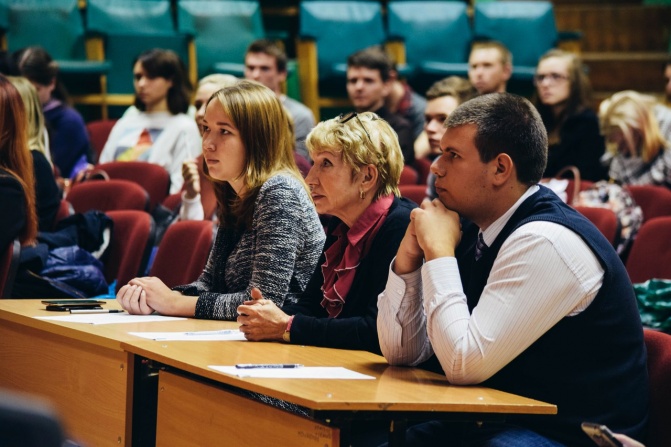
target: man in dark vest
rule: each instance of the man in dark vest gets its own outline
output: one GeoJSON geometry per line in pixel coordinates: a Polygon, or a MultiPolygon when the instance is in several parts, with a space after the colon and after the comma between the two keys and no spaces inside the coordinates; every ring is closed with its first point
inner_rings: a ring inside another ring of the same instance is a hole
{"type": "Polygon", "coordinates": [[[608,425],[612,430],[641,440],[645,433],[648,409],[648,381],[643,333],[631,282],[613,247],[590,222],[560,200],[551,190],[538,185],[547,161],[547,135],[537,111],[528,100],[508,93],[493,93],[467,101],[450,114],[441,143],[442,154],[432,166],[439,198],[413,211],[410,224],[392,266],[386,289],[379,297],[378,330],[382,352],[390,364],[415,366],[434,359],[452,384],[478,384],[558,405],[557,416],[508,415],[505,422],[453,424],[434,422],[416,425],[407,431],[409,445],[476,446],[590,446],[592,442],[579,428],[583,420],[608,425]]]}

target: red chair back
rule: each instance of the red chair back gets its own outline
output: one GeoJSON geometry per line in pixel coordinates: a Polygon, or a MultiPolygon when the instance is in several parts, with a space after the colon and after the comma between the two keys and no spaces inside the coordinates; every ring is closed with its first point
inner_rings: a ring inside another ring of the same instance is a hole
{"type": "Polygon", "coordinates": [[[426,184],[428,177],[430,173],[430,169],[433,162],[427,158],[420,158],[415,160],[414,166],[417,172],[419,177],[417,182],[421,184],[426,184]]]}
{"type": "Polygon", "coordinates": [[[106,213],[114,222],[110,243],[105,261],[105,277],[109,283],[116,279],[117,283],[116,290],[125,285],[132,279],[144,274],[155,240],[155,225],[152,217],[144,211],[130,210],[120,210],[118,211],[110,211],[106,213]]]}
{"type": "Polygon", "coordinates": [[[147,211],[149,206],[149,197],[146,191],[141,186],[134,182],[125,180],[111,180],[107,181],[88,181],[76,184],[69,192],[67,196],[67,201],[71,203],[75,212],[82,213],[94,209],[105,212],[115,210],[132,210],[147,211]]]}
{"type": "Polygon", "coordinates": [[[8,245],[0,255],[0,298],[6,298],[10,297],[19,262],[19,258],[21,246],[19,240],[14,240],[8,245]]]}
{"type": "Polygon", "coordinates": [[[619,241],[621,226],[617,216],[611,209],[606,208],[575,206],[574,208],[588,219],[595,225],[611,244],[615,247],[619,241]]]}
{"type": "Polygon", "coordinates": [[[52,228],[55,228],[58,223],[62,220],[74,214],[74,209],[71,203],[64,199],[61,199],[58,210],[55,216],[54,221],[52,228]]]}
{"type": "Polygon", "coordinates": [[[671,190],[663,186],[649,185],[627,185],[625,188],[630,192],[637,205],[640,206],[643,213],[643,223],[654,218],[664,216],[671,216],[671,190]]]}
{"type": "Polygon", "coordinates": [[[93,161],[96,163],[106,143],[110,133],[116,122],[116,120],[95,120],[87,123],[86,126],[89,136],[91,146],[93,150],[95,160],[93,161]]]}
{"type": "Polygon", "coordinates": [[[170,287],[190,283],[196,280],[202,272],[206,264],[213,241],[213,225],[211,221],[203,220],[199,221],[178,221],[169,226],[161,240],[149,274],[157,277],[170,287]]]}
{"type": "Polygon", "coordinates": [[[399,189],[401,193],[401,196],[413,201],[417,204],[420,205],[423,200],[427,197],[427,185],[399,185],[399,189]]]}
{"type": "Polygon", "coordinates": [[[632,245],[626,261],[626,269],[633,283],[641,283],[653,278],[666,279],[671,279],[671,216],[654,218],[643,223],[632,245]]]}
{"type": "Polygon", "coordinates": [[[671,335],[656,331],[645,329],[644,336],[648,357],[647,361],[650,387],[650,400],[648,434],[645,446],[650,447],[667,447],[671,438],[671,426],[669,422],[671,416],[671,335]]]}
{"type": "Polygon", "coordinates": [[[158,165],[151,163],[137,161],[119,162],[116,161],[97,165],[95,169],[104,171],[108,174],[110,179],[121,179],[135,182],[144,188],[149,195],[150,205],[150,212],[159,204],[168,196],[170,187],[170,175],[164,168],[158,165]]]}
{"type": "Polygon", "coordinates": [[[410,166],[404,165],[400,176],[399,185],[416,185],[418,182],[418,174],[416,170],[410,166]]]}

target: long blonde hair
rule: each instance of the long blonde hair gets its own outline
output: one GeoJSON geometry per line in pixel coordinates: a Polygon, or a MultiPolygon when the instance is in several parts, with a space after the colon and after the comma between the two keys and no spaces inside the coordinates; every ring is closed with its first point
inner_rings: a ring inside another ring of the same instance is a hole
{"type": "Polygon", "coordinates": [[[302,184],[309,196],[309,190],[298,169],[293,155],[294,143],[291,119],[274,92],[256,81],[241,80],[234,85],[221,89],[210,98],[208,105],[215,100],[219,104],[237,129],[246,151],[245,164],[240,175],[244,182],[245,190],[242,196],[238,196],[228,182],[223,182],[210,177],[205,162],[202,166],[208,178],[214,182],[215,192],[219,206],[219,220],[224,227],[232,227],[243,230],[251,226],[255,200],[262,185],[271,177],[281,172],[289,174],[302,184]]]}
{"type": "Polygon", "coordinates": [[[45,133],[46,133],[44,116],[37,91],[30,81],[24,77],[7,76],[8,80],[16,87],[23,101],[25,109],[28,128],[28,147],[32,150],[37,150],[43,153],[48,160],[52,160],[45,145],[45,133]]]}
{"type": "MultiPolygon", "coordinates": [[[[634,91],[628,90],[616,93],[601,103],[599,110],[601,131],[607,138],[610,128],[617,128],[621,131],[630,153],[633,155],[640,156],[643,161],[647,163],[654,159],[660,151],[664,149],[668,143],[661,132],[653,110],[656,101],[652,97],[640,94],[634,91]]],[[[613,154],[618,154],[618,146],[607,139],[606,144],[607,150],[613,154]]]]}
{"type": "Polygon", "coordinates": [[[34,242],[37,234],[38,223],[36,208],[34,171],[32,158],[27,145],[27,130],[26,116],[22,99],[16,88],[9,82],[5,76],[0,75],[0,167],[6,170],[17,179],[23,188],[26,211],[26,224],[18,236],[23,246],[34,242]]]}

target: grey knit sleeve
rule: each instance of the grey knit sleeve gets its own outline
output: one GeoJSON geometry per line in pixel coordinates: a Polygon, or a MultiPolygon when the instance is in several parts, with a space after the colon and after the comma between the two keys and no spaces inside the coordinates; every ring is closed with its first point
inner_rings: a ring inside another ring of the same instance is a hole
{"type": "MultiPolygon", "coordinates": [[[[196,317],[201,318],[235,320],[237,316],[237,307],[250,297],[251,288],[258,287],[266,298],[281,306],[288,300],[293,301],[303,292],[315,268],[323,247],[325,236],[314,207],[302,185],[295,179],[287,175],[277,175],[268,180],[262,187],[256,200],[250,237],[241,239],[234,255],[238,261],[235,265],[235,276],[248,277],[248,282],[237,287],[227,283],[228,290],[239,290],[234,293],[217,293],[211,290],[199,294],[196,310],[196,317]]],[[[206,269],[200,280],[206,282],[212,269],[206,269]]]]}

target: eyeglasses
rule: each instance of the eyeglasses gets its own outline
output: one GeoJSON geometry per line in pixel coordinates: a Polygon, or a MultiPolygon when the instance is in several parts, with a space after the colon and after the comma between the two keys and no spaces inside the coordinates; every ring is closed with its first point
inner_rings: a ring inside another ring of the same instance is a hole
{"type": "Polygon", "coordinates": [[[370,136],[362,122],[358,116],[357,112],[353,111],[346,114],[340,114],[337,119],[340,124],[343,124],[349,121],[354,118],[356,118],[356,119],[361,126],[368,138],[371,142],[372,144],[372,140],[370,136]]]}
{"type": "Polygon", "coordinates": [[[553,85],[558,83],[564,80],[568,80],[569,78],[568,76],[556,73],[550,73],[548,74],[536,74],[533,78],[534,85],[541,84],[544,80],[548,80],[549,84],[553,85]]]}

